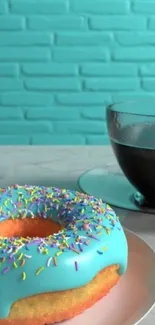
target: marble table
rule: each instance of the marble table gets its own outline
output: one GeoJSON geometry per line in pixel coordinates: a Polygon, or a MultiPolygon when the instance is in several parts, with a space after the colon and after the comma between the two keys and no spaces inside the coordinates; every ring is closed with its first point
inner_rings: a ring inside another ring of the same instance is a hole
{"type": "MultiPolygon", "coordinates": [[[[107,168],[112,164],[117,164],[114,156],[110,147],[94,146],[26,146],[0,146],[0,187],[4,187],[13,184],[17,183],[22,185],[27,184],[51,186],[57,186],[75,189],[79,189],[77,182],[80,175],[85,171],[89,169],[102,167],[107,168]]],[[[137,213],[126,212],[127,216],[124,220],[124,226],[135,232],[155,249],[155,215],[145,215],[137,213]]],[[[155,325],[155,307],[141,323],[141,325],[155,325]]]]}

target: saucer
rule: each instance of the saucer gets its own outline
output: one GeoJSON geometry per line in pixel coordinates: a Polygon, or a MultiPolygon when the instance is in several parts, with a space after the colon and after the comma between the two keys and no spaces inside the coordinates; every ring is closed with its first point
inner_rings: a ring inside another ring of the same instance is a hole
{"type": "MultiPolygon", "coordinates": [[[[63,322],[64,325],[77,325],[81,324],[94,325],[136,325],[146,316],[153,306],[155,302],[155,280],[154,276],[155,272],[155,254],[151,248],[141,239],[131,231],[125,230],[128,242],[129,250],[129,260],[127,272],[123,275],[118,283],[110,292],[107,296],[102,299],[91,308],[87,310],[82,314],[72,319],[72,320],[63,322]]],[[[57,324],[61,325],[62,323],[57,324]]]]}
{"type": "Polygon", "coordinates": [[[118,165],[110,165],[103,169],[93,169],[84,173],[79,180],[79,185],[81,190],[86,193],[102,199],[106,202],[115,207],[139,212],[144,213],[155,213],[155,209],[153,209],[146,207],[141,207],[135,204],[134,195],[137,191],[129,182],[120,169],[118,172],[118,165]]]}

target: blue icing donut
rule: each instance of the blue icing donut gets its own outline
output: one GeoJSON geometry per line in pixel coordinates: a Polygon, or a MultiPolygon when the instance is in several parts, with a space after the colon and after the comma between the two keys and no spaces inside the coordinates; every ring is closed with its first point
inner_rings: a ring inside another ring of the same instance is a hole
{"type": "Polygon", "coordinates": [[[120,275],[126,271],[128,258],[128,252],[127,241],[122,227],[114,211],[107,204],[96,198],[70,190],[58,189],[53,187],[21,186],[16,185],[4,189],[0,189],[0,222],[10,219],[32,218],[37,217],[45,219],[51,219],[65,227],[57,233],[44,238],[34,237],[11,237],[13,238],[0,237],[0,319],[6,318],[9,313],[11,305],[16,301],[20,299],[38,294],[71,289],[83,286],[93,279],[96,274],[104,268],[114,264],[120,264],[120,275]]]}

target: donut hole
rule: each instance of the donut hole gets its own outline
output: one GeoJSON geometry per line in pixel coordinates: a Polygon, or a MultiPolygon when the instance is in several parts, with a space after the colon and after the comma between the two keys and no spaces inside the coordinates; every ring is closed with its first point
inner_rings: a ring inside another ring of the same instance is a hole
{"type": "Polygon", "coordinates": [[[40,238],[49,236],[50,235],[59,232],[62,228],[62,226],[51,220],[47,219],[41,219],[36,217],[36,218],[31,219],[33,218],[18,219],[14,220],[10,219],[0,222],[0,237],[8,237],[6,238],[15,237],[25,237],[23,238],[30,237],[40,237],[40,238]]]}

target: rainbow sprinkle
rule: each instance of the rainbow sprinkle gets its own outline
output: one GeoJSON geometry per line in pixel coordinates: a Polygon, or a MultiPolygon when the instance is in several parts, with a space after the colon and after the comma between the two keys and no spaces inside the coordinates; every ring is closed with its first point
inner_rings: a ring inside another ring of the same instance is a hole
{"type": "MultiPolygon", "coordinates": [[[[51,187],[51,188],[32,186],[21,186],[15,185],[4,189],[0,189],[0,222],[11,218],[14,219],[33,218],[38,217],[42,219],[52,219],[53,211],[57,216],[57,222],[62,226],[59,232],[44,238],[34,237],[30,238],[16,237],[10,238],[0,237],[0,266],[3,266],[2,274],[7,274],[10,270],[12,266],[15,270],[22,267],[23,271],[21,276],[22,280],[26,280],[27,276],[25,270],[26,263],[31,263],[32,256],[29,252],[31,246],[36,247],[37,254],[42,254],[45,260],[45,255],[49,255],[44,265],[39,268],[35,273],[37,276],[48,268],[54,266],[59,266],[59,259],[68,251],[74,252],[77,257],[77,261],[73,262],[75,271],[79,271],[78,259],[78,255],[82,254],[94,240],[100,242],[100,235],[110,235],[114,228],[119,229],[117,224],[119,220],[112,209],[105,203],[91,196],[73,191],[51,187]]],[[[105,247],[96,251],[100,255],[109,248],[105,247]]]]}
{"type": "Polygon", "coordinates": [[[11,268],[7,267],[3,270],[3,274],[6,274],[10,269],[11,268]]]}
{"type": "Polygon", "coordinates": [[[38,276],[45,268],[44,267],[40,267],[36,272],[36,276],[38,276]]]}
{"type": "Polygon", "coordinates": [[[57,261],[56,257],[53,257],[53,263],[56,267],[57,265],[57,261]]]}
{"type": "Polygon", "coordinates": [[[50,257],[47,262],[47,267],[50,267],[52,259],[52,257],[50,257]]]}
{"type": "Polygon", "coordinates": [[[24,272],[22,272],[22,280],[26,280],[26,273],[24,272]]]}
{"type": "Polygon", "coordinates": [[[20,264],[21,267],[24,266],[26,261],[25,260],[24,258],[21,262],[21,266],[20,264]]]}
{"type": "Polygon", "coordinates": [[[13,264],[14,268],[18,268],[18,266],[16,262],[14,260],[13,264]]]}
{"type": "Polygon", "coordinates": [[[101,255],[104,253],[101,251],[97,250],[97,252],[100,256],[101,255]]]}
{"type": "Polygon", "coordinates": [[[78,271],[78,264],[76,260],[75,263],[75,270],[78,271]]]}

